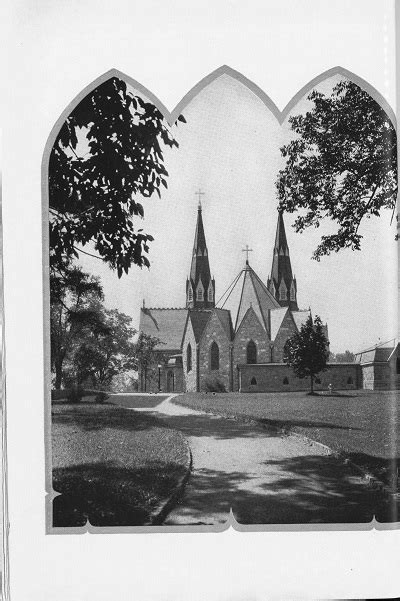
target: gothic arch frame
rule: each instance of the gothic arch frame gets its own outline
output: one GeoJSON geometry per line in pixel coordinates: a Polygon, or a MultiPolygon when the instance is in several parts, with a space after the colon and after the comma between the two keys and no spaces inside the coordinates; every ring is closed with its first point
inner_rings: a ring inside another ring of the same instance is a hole
{"type": "Polygon", "coordinates": [[[219,371],[220,367],[220,348],[216,340],[214,339],[213,338],[209,347],[209,371],[211,372],[215,371],[219,371]],[[213,366],[217,363],[215,362],[219,362],[217,367],[213,366]]]}
{"type": "MultiPolygon", "coordinates": [[[[281,126],[289,114],[303,96],[314,87],[325,80],[337,74],[342,75],[358,85],[372,97],[387,114],[396,129],[397,125],[395,113],[389,103],[377,89],[361,77],[341,66],[336,66],[321,73],[309,81],[293,96],[281,111],[274,102],[257,84],[238,71],[226,65],[222,65],[204,77],[192,87],[171,111],[144,85],[118,69],[112,68],[96,78],[82,89],[64,108],[52,127],[45,144],[42,157],[41,168],[42,229],[43,299],[44,401],[45,465],[46,534],[66,533],[65,528],[52,528],[52,501],[59,493],[55,492],[52,486],[51,459],[51,397],[50,384],[51,380],[50,363],[50,324],[48,318],[50,308],[49,273],[49,237],[48,226],[49,210],[48,177],[50,153],[62,124],[82,99],[97,87],[112,77],[118,77],[134,88],[138,93],[146,96],[160,111],[171,127],[179,115],[201,91],[221,76],[226,75],[242,84],[259,98],[275,117],[281,126]]],[[[89,522],[86,526],[66,529],[69,534],[89,532],[128,532],[149,531],[148,527],[92,527],[89,522]]],[[[234,517],[231,513],[225,525],[216,528],[190,527],[188,531],[225,531],[232,525],[239,531],[248,531],[253,529],[237,523],[234,517]]],[[[301,526],[305,530],[327,530],[326,524],[322,528],[317,525],[310,524],[301,526]]],[[[151,527],[151,532],[165,532],[165,527],[151,527]]],[[[280,524],[279,530],[293,530],[280,524]]],[[[271,529],[256,527],[257,531],[271,529]]]]}
{"type": "Polygon", "coordinates": [[[186,348],[186,372],[189,373],[192,371],[192,347],[190,341],[189,341],[186,348]]]}
{"type": "Polygon", "coordinates": [[[251,338],[252,339],[249,339],[246,345],[246,364],[252,365],[257,364],[258,360],[258,347],[256,342],[251,338]],[[256,360],[254,361],[249,361],[249,359],[253,358],[256,360]]]}

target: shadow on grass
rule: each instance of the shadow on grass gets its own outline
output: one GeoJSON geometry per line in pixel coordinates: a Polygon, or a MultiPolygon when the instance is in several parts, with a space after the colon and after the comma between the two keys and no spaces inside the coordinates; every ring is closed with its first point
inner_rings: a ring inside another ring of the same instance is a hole
{"type": "Polygon", "coordinates": [[[87,406],[85,407],[79,406],[72,408],[61,408],[53,412],[52,421],[53,425],[65,425],[76,426],[85,431],[91,431],[102,430],[106,428],[121,431],[136,431],[154,428],[155,426],[176,429],[182,431],[185,436],[211,437],[218,439],[252,438],[268,436],[272,437],[280,435],[272,431],[268,433],[260,426],[247,427],[237,420],[223,418],[206,414],[173,415],[169,416],[159,413],[138,412],[114,406],[103,406],[99,408],[87,406]]]}
{"type": "Polygon", "coordinates": [[[108,401],[113,404],[123,407],[136,408],[153,408],[162,403],[166,399],[168,398],[168,395],[134,395],[114,394],[110,394],[108,401]]]}
{"type": "MultiPolygon", "coordinates": [[[[302,419],[297,419],[283,420],[277,419],[259,418],[258,421],[263,424],[275,428],[279,428],[288,429],[298,426],[296,427],[327,429],[349,430],[349,426],[343,426],[335,423],[322,421],[302,419]]],[[[352,426],[351,429],[354,430],[360,430],[360,428],[352,426]]]]}
{"type": "Polygon", "coordinates": [[[52,421],[53,425],[75,425],[86,431],[100,430],[107,428],[115,428],[119,430],[126,430],[131,431],[148,429],[163,424],[156,422],[154,417],[141,413],[110,405],[72,405],[68,405],[68,407],[60,407],[52,411],[52,421]]]}
{"type": "Polygon", "coordinates": [[[62,494],[53,500],[53,527],[69,527],[85,526],[87,519],[94,526],[136,526],[148,523],[152,511],[175,490],[178,481],[185,474],[185,467],[172,463],[154,462],[142,468],[130,469],[121,467],[111,462],[99,462],[71,466],[67,468],[57,468],[53,470],[53,489],[62,494]]]}

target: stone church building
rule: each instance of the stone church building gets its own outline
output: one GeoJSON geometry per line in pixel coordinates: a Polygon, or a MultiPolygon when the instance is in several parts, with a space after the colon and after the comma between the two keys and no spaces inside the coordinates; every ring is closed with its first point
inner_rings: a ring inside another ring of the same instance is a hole
{"type": "MultiPolygon", "coordinates": [[[[224,390],[229,391],[255,391],[305,390],[309,388],[309,380],[295,378],[293,371],[283,363],[283,350],[286,340],[299,329],[307,318],[310,310],[299,310],[297,300],[297,282],[293,276],[290,256],[282,212],[278,213],[277,226],[270,277],[265,285],[249,264],[248,255],[243,269],[235,281],[235,286],[241,286],[240,301],[235,315],[215,303],[216,284],[211,275],[208,251],[204,229],[201,204],[199,205],[190,272],[186,282],[186,302],[183,308],[147,308],[144,302],[141,309],[139,330],[159,340],[155,348],[157,359],[151,368],[139,373],[139,387],[140,391],[155,392],[159,391],[171,392],[224,390]]],[[[330,383],[335,388],[357,388],[361,385],[359,366],[355,364],[331,364],[328,370],[320,375],[314,388],[327,388],[330,383]]],[[[324,333],[328,337],[327,326],[324,333]]]]}

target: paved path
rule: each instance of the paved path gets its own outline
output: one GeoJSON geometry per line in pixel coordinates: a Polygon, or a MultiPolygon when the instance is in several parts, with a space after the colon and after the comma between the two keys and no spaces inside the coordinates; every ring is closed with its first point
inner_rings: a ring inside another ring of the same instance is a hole
{"type": "Polygon", "coordinates": [[[200,412],[174,404],[170,398],[158,401],[154,394],[151,409],[140,395],[116,395],[113,400],[119,404],[139,410],[156,413],[169,427],[181,430],[188,440],[193,455],[193,471],[179,504],[169,515],[164,523],[168,525],[187,525],[216,524],[226,522],[231,506],[237,522],[244,524],[341,523],[370,522],[376,510],[378,500],[377,495],[359,476],[319,445],[313,444],[294,436],[282,436],[254,424],[249,424],[200,412]]]}

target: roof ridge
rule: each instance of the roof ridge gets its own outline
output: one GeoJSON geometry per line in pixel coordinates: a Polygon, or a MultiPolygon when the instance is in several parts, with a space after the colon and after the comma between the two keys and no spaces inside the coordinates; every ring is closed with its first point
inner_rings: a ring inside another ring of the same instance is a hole
{"type": "MultiPolygon", "coordinates": [[[[219,321],[229,340],[230,341],[232,341],[233,331],[233,326],[231,320],[230,321],[228,325],[229,325],[229,332],[226,331],[225,325],[221,320],[221,319],[218,314],[219,313],[216,313],[219,321]]],[[[223,311],[227,312],[230,317],[230,311],[225,309],[222,309],[222,311],[223,311]]],[[[220,311],[221,311],[221,309],[219,309],[220,311]]]]}
{"type": "MultiPolygon", "coordinates": [[[[253,282],[252,282],[255,295],[259,306],[262,319],[264,323],[264,327],[269,336],[270,335],[269,326],[269,324],[267,323],[264,315],[262,309],[261,301],[257,290],[253,282]]],[[[256,280],[260,280],[257,275],[253,269],[251,268],[250,278],[252,274],[255,276],[256,280]]]]}
{"type": "Polygon", "coordinates": [[[181,310],[187,310],[187,308],[185,307],[141,307],[141,310],[181,310]]]}

